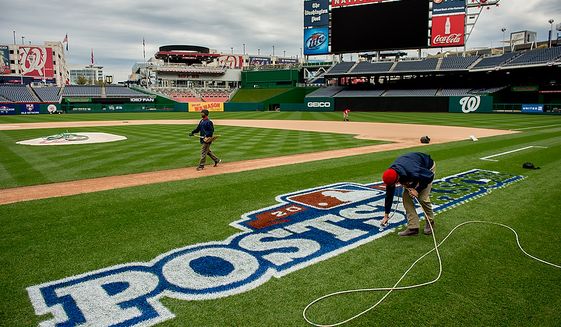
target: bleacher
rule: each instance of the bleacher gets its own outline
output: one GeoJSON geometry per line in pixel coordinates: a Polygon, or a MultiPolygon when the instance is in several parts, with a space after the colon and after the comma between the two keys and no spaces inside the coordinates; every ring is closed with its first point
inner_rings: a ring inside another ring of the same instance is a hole
{"type": "Polygon", "coordinates": [[[520,54],[518,53],[507,53],[497,56],[484,57],[484,58],[474,66],[469,70],[487,69],[491,69],[501,65],[505,63],[518,56],[520,54]]]}
{"type": "Polygon", "coordinates": [[[191,102],[202,102],[201,96],[197,94],[194,90],[187,88],[163,87],[153,87],[150,91],[161,94],[175,101],[184,103],[191,102]]]}
{"type": "Polygon", "coordinates": [[[64,87],[62,93],[63,97],[102,97],[102,90],[100,86],[91,86],[73,85],[69,85],[64,87]]]}
{"type": "Polygon", "coordinates": [[[28,86],[22,85],[0,85],[0,96],[6,99],[10,102],[22,103],[27,102],[40,102],[40,100],[34,95],[32,90],[28,86]]]}
{"type": "Polygon", "coordinates": [[[312,97],[330,97],[335,95],[344,89],[344,87],[342,86],[329,86],[327,87],[323,87],[316,90],[306,95],[307,98],[312,97]]]}
{"type": "Polygon", "coordinates": [[[401,61],[397,63],[394,67],[392,71],[395,72],[424,72],[435,71],[438,63],[438,58],[428,58],[424,60],[405,61],[401,61]]]}
{"type": "Polygon", "coordinates": [[[377,97],[381,96],[384,92],[384,90],[344,90],[333,96],[336,97],[377,97]]]}
{"type": "Polygon", "coordinates": [[[373,73],[371,74],[379,73],[388,72],[394,64],[394,62],[360,62],[348,73],[366,73],[368,74],[373,73]]]}
{"type": "Polygon", "coordinates": [[[206,102],[224,102],[228,101],[231,93],[231,90],[223,89],[202,89],[204,90],[199,90],[198,92],[201,96],[202,100],[206,102]]]}
{"type": "Polygon", "coordinates": [[[495,87],[485,88],[473,89],[469,92],[472,94],[481,95],[486,95],[495,93],[502,90],[506,88],[506,86],[503,86],[499,87],[495,87]]]}
{"type": "Polygon", "coordinates": [[[328,70],[324,75],[325,76],[333,74],[340,74],[347,73],[355,64],[355,62],[340,62],[335,65],[328,70]]]}
{"type": "Polygon", "coordinates": [[[449,89],[442,89],[435,95],[440,96],[460,96],[473,95],[471,92],[470,94],[471,88],[451,88],[449,89]]]}
{"type": "Polygon", "coordinates": [[[441,64],[438,70],[451,71],[467,70],[470,66],[476,62],[479,57],[477,56],[472,56],[470,57],[446,57],[442,59],[441,64]]]}
{"type": "Polygon", "coordinates": [[[106,92],[106,96],[109,97],[139,97],[146,96],[146,94],[137,91],[123,86],[106,86],[105,90],[106,92]]]}
{"type": "Polygon", "coordinates": [[[400,97],[417,96],[415,97],[422,96],[435,96],[437,91],[437,89],[394,89],[390,90],[387,90],[383,95],[383,96],[394,97],[400,97]]]}
{"type": "Polygon", "coordinates": [[[510,61],[504,65],[505,67],[520,66],[530,65],[545,64],[549,63],[561,58],[561,47],[552,47],[554,48],[533,49],[535,50],[526,51],[516,58],[510,61]]]}
{"type": "Polygon", "coordinates": [[[33,91],[35,92],[42,102],[60,102],[61,98],[60,92],[61,88],[60,87],[52,86],[44,86],[42,87],[33,87],[33,91]]]}

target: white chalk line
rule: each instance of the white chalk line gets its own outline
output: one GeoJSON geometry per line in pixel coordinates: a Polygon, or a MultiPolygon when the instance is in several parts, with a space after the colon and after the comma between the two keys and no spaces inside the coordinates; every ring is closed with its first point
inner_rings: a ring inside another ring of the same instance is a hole
{"type": "Polygon", "coordinates": [[[525,130],[538,129],[552,127],[561,127],[561,124],[553,124],[551,125],[536,126],[530,127],[520,128],[514,129],[517,131],[525,130]]]}
{"type": "Polygon", "coordinates": [[[509,151],[493,155],[485,157],[480,158],[480,160],[490,161],[494,162],[498,162],[500,160],[490,159],[491,158],[492,158],[504,155],[521,151],[533,148],[540,148],[544,149],[548,147],[540,146],[529,146],[527,147],[526,147],[509,151]]]}

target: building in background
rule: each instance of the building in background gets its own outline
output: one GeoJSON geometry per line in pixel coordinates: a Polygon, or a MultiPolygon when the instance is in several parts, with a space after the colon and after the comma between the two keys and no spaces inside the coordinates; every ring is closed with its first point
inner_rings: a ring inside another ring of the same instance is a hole
{"type": "Polygon", "coordinates": [[[103,82],[104,78],[103,67],[96,65],[78,66],[72,65],[69,70],[70,84],[75,85],[81,84],[86,85],[95,85],[96,83],[103,82]]]}
{"type": "Polygon", "coordinates": [[[41,45],[20,45],[16,44],[6,45],[0,45],[0,83],[11,84],[29,84],[33,83],[40,84],[54,84],[58,86],[65,85],[69,79],[69,74],[66,62],[63,45],[61,42],[52,42],[48,41],[41,45]]]}

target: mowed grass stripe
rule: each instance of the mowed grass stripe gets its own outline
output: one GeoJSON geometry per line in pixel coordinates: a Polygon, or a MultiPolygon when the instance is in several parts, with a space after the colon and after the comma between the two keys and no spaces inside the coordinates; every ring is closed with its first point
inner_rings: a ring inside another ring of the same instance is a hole
{"type": "MultiPolygon", "coordinates": [[[[5,188],[71,180],[160,170],[193,166],[197,164],[200,154],[200,144],[197,137],[188,137],[187,132],[195,126],[171,125],[143,125],[139,126],[95,127],[67,129],[69,133],[84,132],[103,132],[127,136],[127,141],[89,145],[49,146],[51,147],[16,145],[16,141],[52,135],[62,132],[56,129],[35,130],[1,131],[0,151],[4,154],[0,159],[0,165],[5,172],[0,177],[0,188],[5,188]]],[[[283,130],[217,126],[216,133],[221,135],[211,149],[226,161],[234,161],[363,146],[383,143],[369,140],[359,140],[350,135],[283,130]],[[325,139],[325,142],[316,142],[317,138],[325,139]]]]}

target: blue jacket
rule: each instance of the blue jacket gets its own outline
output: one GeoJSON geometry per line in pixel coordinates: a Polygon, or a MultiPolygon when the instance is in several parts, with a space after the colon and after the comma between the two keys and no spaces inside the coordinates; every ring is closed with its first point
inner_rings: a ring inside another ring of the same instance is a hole
{"type": "MultiPolygon", "coordinates": [[[[429,155],[418,152],[412,152],[399,157],[389,166],[399,174],[399,184],[414,188],[419,192],[426,188],[434,179],[434,174],[431,170],[434,164],[434,162],[429,155]]],[[[395,191],[395,185],[386,187],[385,212],[390,213],[395,191]]]]}
{"type": "MultiPolygon", "coordinates": [[[[214,130],[213,123],[210,119],[206,118],[207,119],[201,119],[196,129],[195,129],[190,133],[194,134],[198,132],[200,132],[200,136],[203,137],[209,137],[213,136],[214,130]]],[[[203,141],[203,138],[200,138],[200,142],[202,145],[203,141]]]]}

